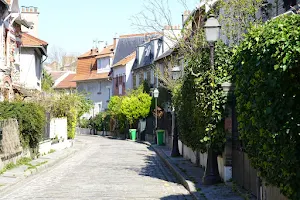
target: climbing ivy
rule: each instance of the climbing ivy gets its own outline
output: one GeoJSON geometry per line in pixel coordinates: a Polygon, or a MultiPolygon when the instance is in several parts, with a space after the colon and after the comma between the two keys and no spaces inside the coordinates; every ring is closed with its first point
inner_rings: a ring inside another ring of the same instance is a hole
{"type": "MultiPolygon", "coordinates": [[[[185,55],[185,61],[186,65],[183,80],[181,87],[174,90],[174,100],[178,114],[178,121],[181,140],[186,144],[196,150],[206,151],[208,146],[213,148],[217,152],[222,152],[226,140],[225,137],[224,123],[225,113],[225,105],[227,101],[227,98],[222,88],[222,83],[230,81],[232,66],[230,61],[231,51],[225,44],[220,41],[216,43],[215,54],[215,63],[213,68],[211,67],[209,57],[210,59],[208,45],[203,45],[203,48],[200,48],[198,53],[193,52],[185,55]]],[[[203,37],[203,34],[199,34],[198,37],[203,37]]],[[[204,41],[200,38],[198,39],[204,41]]]]}
{"type": "Polygon", "coordinates": [[[264,26],[260,25],[252,28],[245,37],[245,39],[237,49],[234,56],[235,62],[238,64],[235,71],[236,77],[236,88],[235,92],[237,103],[238,118],[239,130],[247,152],[253,166],[260,171],[260,174],[267,182],[280,188],[281,192],[290,199],[295,200],[300,199],[300,172],[299,168],[300,164],[300,109],[299,105],[300,99],[300,67],[299,63],[300,53],[300,43],[299,39],[300,31],[300,15],[292,15],[290,16],[282,16],[267,22],[264,26]]]}

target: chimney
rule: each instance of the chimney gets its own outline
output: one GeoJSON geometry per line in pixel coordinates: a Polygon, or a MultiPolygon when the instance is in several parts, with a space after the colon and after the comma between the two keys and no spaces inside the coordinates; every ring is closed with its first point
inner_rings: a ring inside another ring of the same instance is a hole
{"type": "Polygon", "coordinates": [[[117,42],[117,38],[113,38],[113,47],[116,48],[117,42]]]}
{"type": "Polygon", "coordinates": [[[39,19],[39,12],[37,7],[32,6],[26,7],[27,6],[22,6],[21,8],[21,12],[22,16],[26,21],[34,23],[33,24],[33,28],[29,29],[25,27],[22,27],[23,32],[27,32],[35,37],[38,37],[39,19]]]}
{"type": "Polygon", "coordinates": [[[185,13],[182,14],[182,25],[184,28],[185,22],[188,18],[190,14],[190,12],[191,11],[187,10],[183,12],[185,13]]]}

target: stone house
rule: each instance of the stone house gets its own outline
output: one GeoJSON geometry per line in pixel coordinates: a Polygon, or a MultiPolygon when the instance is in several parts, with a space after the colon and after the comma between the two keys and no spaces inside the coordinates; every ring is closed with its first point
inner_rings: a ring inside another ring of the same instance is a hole
{"type": "Polygon", "coordinates": [[[1,22],[0,23],[0,32],[3,32],[0,36],[0,72],[0,87],[1,89],[0,100],[8,100],[13,98],[15,92],[19,91],[18,87],[20,87],[20,65],[21,39],[21,27],[23,26],[27,28],[31,28],[33,24],[25,20],[22,16],[20,12],[18,0],[7,0],[4,2],[5,6],[1,8],[8,8],[3,13],[1,22]]]}
{"type": "Polygon", "coordinates": [[[84,54],[78,57],[77,67],[75,76],[72,80],[76,82],[78,92],[87,93],[88,98],[94,102],[94,106],[90,113],[85,114],[84,117],[88,118],[94,116],[100,112],[105,111],[107,107],[109,100],[112,95],[112,88],[111,80],[109,80],[109,74],[114,54],[115,44],[106,46],[102,48],[92,49],[84,54]]]}

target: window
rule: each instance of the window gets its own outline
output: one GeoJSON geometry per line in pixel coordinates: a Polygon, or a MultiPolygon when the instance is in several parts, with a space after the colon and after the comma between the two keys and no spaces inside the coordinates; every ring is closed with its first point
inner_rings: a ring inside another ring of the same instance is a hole
{"type": "Polygon", "coordinates": [[[149,69],[147,72],[147,79],[148,83],[150,83],[151,75],[151,73],[149,69]]]}
{"type": "Polygon", "coordinates": [[[122,95],[123,87],[123,85],[121,83],[118,88],[118,94],[121,95],[122,95]]]}
{"type": "Polygon", "coordinates": [[[98,113],[102,111],[102,102],[100,103],[98,103],[98,110],[99,112],[98,113]]]}
{"type": "Polygon", "coordinates": [[[150,82],[152,84],[154,84],[154,70],[152,68],[150,73],[151,73],[150,77],[151,75],[150,82]]]}
{"type": "Polygon", "coordinates": [[[144,73],[143,80],[147,80],[147,72],[145,70],[144,72],[143,75],[144,73]]]}
{"type": "Polygon", "coordinates": [[[97,68],[98,72],[100,69],[100,71],[106,69],[110,70],[109,69],[110,63],[110,59],[109,57],[105,57],[105,58],[98,59],[97,64],[97,68]]]}

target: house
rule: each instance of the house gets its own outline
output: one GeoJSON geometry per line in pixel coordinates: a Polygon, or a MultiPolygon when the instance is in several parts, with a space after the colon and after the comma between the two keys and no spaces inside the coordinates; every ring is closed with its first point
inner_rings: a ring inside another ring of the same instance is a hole
{"type": "Polygon", "coordinates": [[[74,71],[74,72],[76,71],[77,61],[77,57],[73,56],[63,56],[62,59],[62,66],[63,70],[68,71],[74,71]]]}
{"type": "MultiPolygon", "coordinates": [[[[14,98],[14,93],[19,91],[20,83],[20,65],[21,39],[21,26],[28,28],[32,27],[32,23],[30,23],[24,19],[20,13],[19,5],[18,0],[6,0],[2,6],[4,12],[3,13],[2,20],[0,24],[1,39],[0,42],[1,49],[0,47],[0,87],[1,89],[0,100],[9,100],[14,98]]],[[[3,2],[1,0],[1,5],[3,2]]]]}
{"type": "Polygon", "coordinates": [[[136,61],[137,52],[137,47],[142,44],[150,38],[152,38],[159,33],[146,33],[144,34],[138,34],[122,35],[117,39],[117,43],[112,68],[110,75],[112,79],[113,91],[113,95],[119,95],[121,96],[126,94],[126,91],[132,89],[133,87],[132,67],[136,61]]]}
{"type": "Polygon", "coordinates": [[[49,73],[53,71],[57,71],[59,67],[58,68],[59,65],[57,61],[54,61],[50,63],[45,63],[44,65],[44,69],[49,73]]]}
{"type": "Polygon", "coordinates": [[[54,90],[58,91],[62,91],[67,93],[71,93],[71,92],[76,90],[76,82],[73,81],[73,80],[76,75],[76,73],[75,72],[71,72],[69,71],[64,74],[58,79],[53,86],[54,90]]]}
{"type": "Polygon", "coordinates": [[[46,58],[47,54],[47,49],[48,43],[33,36],[27,33],[22,33],[22,41],[20,59],[20,86],[26,89],[32,90],[36,90],[41,91],[41,86],[42,72],[43,66],[42,66],[45,59],[43,59],[44,55],[46,58]]]}
{"type": "Polygon", "coordinates": [[[75,77],[73,79],[76,83],[78,92],[87,93],[89,99],[94,102],[94,108],[88,113],[84,117],[88,118],[94,116],[100,112],[105,111],[107,107],[109,100],[112,95],[112,88],[111,80],[109,80],[109,73],[113,62],[114,52],[116,41],[114,44],[94,49],[92,49],[84,54],[78,57],[76,73],[75,77]]]}
{"type": "Polygon", "coordinates": [[[177,44],[177,40],[181,37],[180,31],[181,32],[180,26],[165,26],[163,30],[161,35],[157,35],[144,43],[138,46],[136,50],[136,61],[132,69],[133,79],[133,88],[138,87],[145,80],[150,84],[150,88],[158,87],[157,74],[155,66],[153,62],[163,54],[173,48],[177,44]]]}

